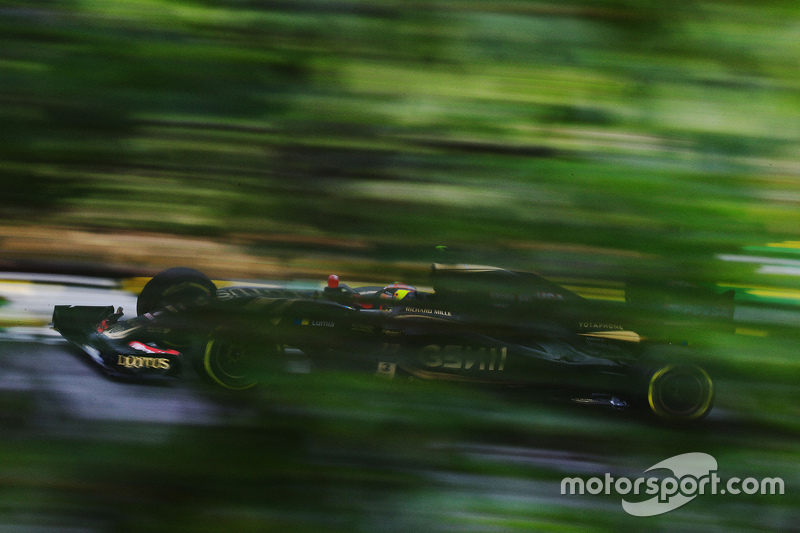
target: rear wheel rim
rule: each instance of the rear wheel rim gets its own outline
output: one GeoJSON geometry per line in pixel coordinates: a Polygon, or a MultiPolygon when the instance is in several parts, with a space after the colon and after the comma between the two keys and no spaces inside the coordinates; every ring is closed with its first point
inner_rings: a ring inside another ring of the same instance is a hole
{"type": "Polygon", "coordinates": [[[663,418],[674,420],[695,420],[705,415],[710,409],[713,398],[713,384],[707,373],[703,369],[692,366],[682,366],[668,365],[655,372],[650,380],[648,390],[648,401],[652,411],[663,418]]]}
{"type": "Polygon", "coordinates": [[[204,366],[207,374],[216,383],[226,388],[234,390],[243,390],[248,389],[256,385],[258,380],[248,374],[253,370],[246,352],[239,344],[213,339],[207,343],[204,359],[204,366]]]}

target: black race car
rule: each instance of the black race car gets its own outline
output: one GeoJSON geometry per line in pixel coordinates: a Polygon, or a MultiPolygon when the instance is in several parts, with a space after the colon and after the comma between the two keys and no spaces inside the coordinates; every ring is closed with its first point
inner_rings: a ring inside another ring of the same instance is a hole
{"type": "Polygon", "coordinates": [[[424,291],[399,283],[387,286],[350,288],[331,275],[325,289],[305,291],[248,286],[219,288],[201,272],[185,268],[168,269],[149,281],[138,297],[136,317],[123,321],[121,308],[85,306],[55,306],[53,328],[92,357],[110,375],[144,378],[178,377],[187,362],[211,382],[236,391],[254,386],[265,372],[282,371],[300,354],[312,369],[363,370],[389,379],[401,376],[508,387],[565,391],[572,400],[624,408],[639,407],[671,421],[692,421],[704,417],[712,408],[715,388],[708,373],[686,345],[682,332],[699,317],[725,322],[733,317],[733,294],[715,295],[693,286],[682,285],[648,293],[632,288],[628,304],[600,304],[536,275],[485,266],[433,264],[433,291],[424,291]]]}

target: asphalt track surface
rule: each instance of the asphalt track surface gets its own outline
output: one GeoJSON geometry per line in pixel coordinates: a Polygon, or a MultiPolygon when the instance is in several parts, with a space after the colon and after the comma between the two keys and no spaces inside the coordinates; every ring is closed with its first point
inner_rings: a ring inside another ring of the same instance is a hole
{"type": "Polygon", "coordinates": [[[37,400],[37,410],[42,419],[61,419],[148,422],[164,424],[217,424],[224,418],[220,408],[197,391],[178,382],[155,385],[123,381],[106,377],[94,366],[86,355],[68,345],[37,342],[6,341],[0,344],[0,389],[35,393],[37,400]]]}

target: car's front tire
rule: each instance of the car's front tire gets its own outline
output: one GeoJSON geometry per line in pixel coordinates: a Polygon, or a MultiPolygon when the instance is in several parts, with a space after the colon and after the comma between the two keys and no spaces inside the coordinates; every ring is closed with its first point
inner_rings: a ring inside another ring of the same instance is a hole
{"type": "Polygon", "coordinates": [[[170,268],[160,273],[147,282],[137,299],[137,314],[141,315],[154,312],[163,309],[168,306],[183,305],[189,305],[198,299],[213,298],[216,293],[216,286],[207,276],[196,270],[189,268],[170,268]]]}
{"type": "Polygon", "coordinates": [[[214,384],[228,389],[240,391],[250,389],[259,383],[264,372],[268,371],[271,365],[280,360],[283,353],[283,347],[279,344],[268,342],[261,343],[251,342],[241,342],[221,333],[214,333],[208,340],[200,356],[196,361],[195,368],[201,375],[214,384]]]}
{"type": "Polygon", "coordinates": [[[648,374],[646,382],[646,402],[651,412],[660,418],[668,421],[677,423],[690,422],[702,419],[712,410],[715,392],[713,382],[705,370],[695,365],[687,364],[666,364],[653,369],[648,374]]]}

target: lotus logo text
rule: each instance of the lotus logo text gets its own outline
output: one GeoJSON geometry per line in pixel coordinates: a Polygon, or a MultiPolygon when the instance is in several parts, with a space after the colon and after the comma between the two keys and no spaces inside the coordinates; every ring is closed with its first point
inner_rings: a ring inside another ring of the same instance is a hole
{"type": "Polygon", "coordinates": [[[166,370],[170,369],[170,364],[169,359],[165,358],[146,357],[136,356],[131,356],[119,355],[117,365],[127,368],[146,368],[166,370]]]}

